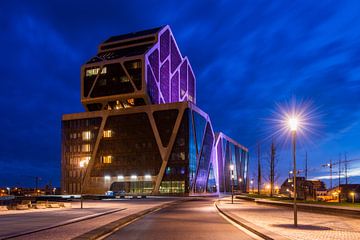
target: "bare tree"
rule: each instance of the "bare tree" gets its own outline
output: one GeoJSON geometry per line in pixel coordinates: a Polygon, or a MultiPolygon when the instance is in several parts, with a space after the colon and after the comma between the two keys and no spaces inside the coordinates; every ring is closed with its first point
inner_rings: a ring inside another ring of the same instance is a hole
{"type": "Polygon", "coordinates": [[[345,173],[344,171],[345,175],[345,183],[347,186],[348,182],[348,166],[349,168],[347,158],[347,153],[345,153],[344,166],[345,173]]]}
{"type": "Polygon", "coordinates": [[[258,194],[260,194],[261,186],[261,182],[262,178],[261,173],[261,158],[260,145],[258,142],[258,167],[257,182],[258,194]]]}
{"type": "Polygon", "coordinates": [[[275,191],[275,184],[277,181],[279,177],[279,175],[277,171],[276,172],[278,162],[277,149],[276,144],[274,139],[271,143],[270,148],[270,150],[267,155],[266,160],[266,167],[268,170],[267,174],[264,176],[264,180],[267,182],[266,187],[268,189],[269,189],[270,196],[274,196],[273,195],[275,191]]]}
{"type": "Polygon", "coordinates": [[[308,178],[308,157],[307,152],[306,150],[305,157],[305,180],[309,179],[308,178]]]}
{"type": "Polygon", "coordinates": [[[270,196],[272,197],[274,192],[274,188],[275,174],[275,158],[276,150],[275,145],[273,140],[271,144],[270,157],[270,196]]]}

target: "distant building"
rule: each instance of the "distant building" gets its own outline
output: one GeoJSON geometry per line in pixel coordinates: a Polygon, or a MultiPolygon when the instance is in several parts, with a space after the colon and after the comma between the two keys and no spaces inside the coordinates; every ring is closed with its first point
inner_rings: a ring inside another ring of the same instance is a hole
{"type": "Polygon", "coordinates": [[[248,149],[222,133],[215,134],[209,116],[196,105],[196,79],[188,59],[181,54],[169,26],[112,37],[101,44],[96,55],[81,67],[81,100],[86,112],[62,115],[62,172],[61,189],[64,194],[88,193],[93,194],[103,194],[109,190],[117,192],[133,194],[176,194],[187,195],[203,193],[229,192],[232,184],[246,192],[248,181],[248,149]],[[234,181],[231,182],[230,165],[234,166],[234,181]]]}
{"type": "Polygon", "coordinates": [[[341,197],[341,201],[346,201],[351,202],[353,197],[354,197],[354,201],[359,202],[360,200],[360,184],[340,184],[340,187],[338,186],[328,190],[328,195],[333,197],[333,199],[338,199],[339,195],[341,197]]]}
{"type": "MultiPolygon", "coordinates": [[[[306,200],[307,199],[311,199],[316,200],[320,197],[326,195],[326,189],[325,185],[322,181],[318,180],[306,180],[305,177],[298,177],[296,178],[297,184],[297,198],[306,200]]],[[[289,197],[293,197],[294,195],[294,191],[293,178],[287,178],[281,186],[280,191],[281,194],[288,195],[289,197]]]]}

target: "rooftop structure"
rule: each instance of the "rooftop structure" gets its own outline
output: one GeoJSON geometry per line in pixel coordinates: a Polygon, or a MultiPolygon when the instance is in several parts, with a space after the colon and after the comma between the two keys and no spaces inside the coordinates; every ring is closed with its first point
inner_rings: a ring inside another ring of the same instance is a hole
{"type": "Polygon", "coordinates": [[[196,103],[195,79],[193,71],[187,57],[182,56],[169,26],[168,26],[112,37],[100,44],[97,55],[90,59],[87,63],[82,66],[81,75],[81,101],[87,111],[94,111],[127,108],[141,105],[167,103],[185,101],[189,101],[196,103]]]}

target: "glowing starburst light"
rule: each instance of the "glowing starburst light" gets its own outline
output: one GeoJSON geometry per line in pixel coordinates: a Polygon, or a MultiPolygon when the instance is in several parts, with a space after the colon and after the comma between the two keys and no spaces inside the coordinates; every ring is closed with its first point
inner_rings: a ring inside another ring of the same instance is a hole
{"type": "Polygon", "coordinates": [[[290,142],[291,133],[296,132],[297,135],[307,142],[311,142],[311,135],[315,134],[316,135],[318,134],[319,126],[319,120],[320,116],[318,113],[318,108],[315,107],[311,101],[298,101],[294,98],[290,101],[276,104],[276,108],[273,112],[272,116],[270,120],[270,129],[271,133],[267,136],[270,138],[275,138],[284,140],[286,142],[290,142]]]}

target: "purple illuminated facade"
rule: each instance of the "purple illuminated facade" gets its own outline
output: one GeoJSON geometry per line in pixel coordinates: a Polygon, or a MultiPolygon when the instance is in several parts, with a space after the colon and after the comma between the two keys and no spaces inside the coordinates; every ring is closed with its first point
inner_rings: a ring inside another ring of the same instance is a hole
{"type": "Polygon", "coordinates": [[[62,115],[62,189],[64,194],[80,194],[80,186],[83,186],[83,193],[94,194],[103,194],[107,191],[124,194],[167,194],[188,195],[212,193],[229,192],[233,183],[237,190],[247,191],[248,150],[237,142],[222,133],[215,134],[209,116],[196,106],[196,80],[188,58],[182,56],[169,26],[111,37],[100,45],[97,54],[81,67],[81,100],[86,112],[62,115]],[[234,173],[229,172],[230,165],[234,165],[234,173]]]}
{"type": "Polygon", "coordinates": [[[154,104],[185,101],[189,101],[196,103],[195,79],[193,71],[187,57],[182,57],[173,35],[169,27],[167,25],[157,33],[158,39],[156,43],[145,55],[145,73],[148,90],[152,103],[154,104]]]}

